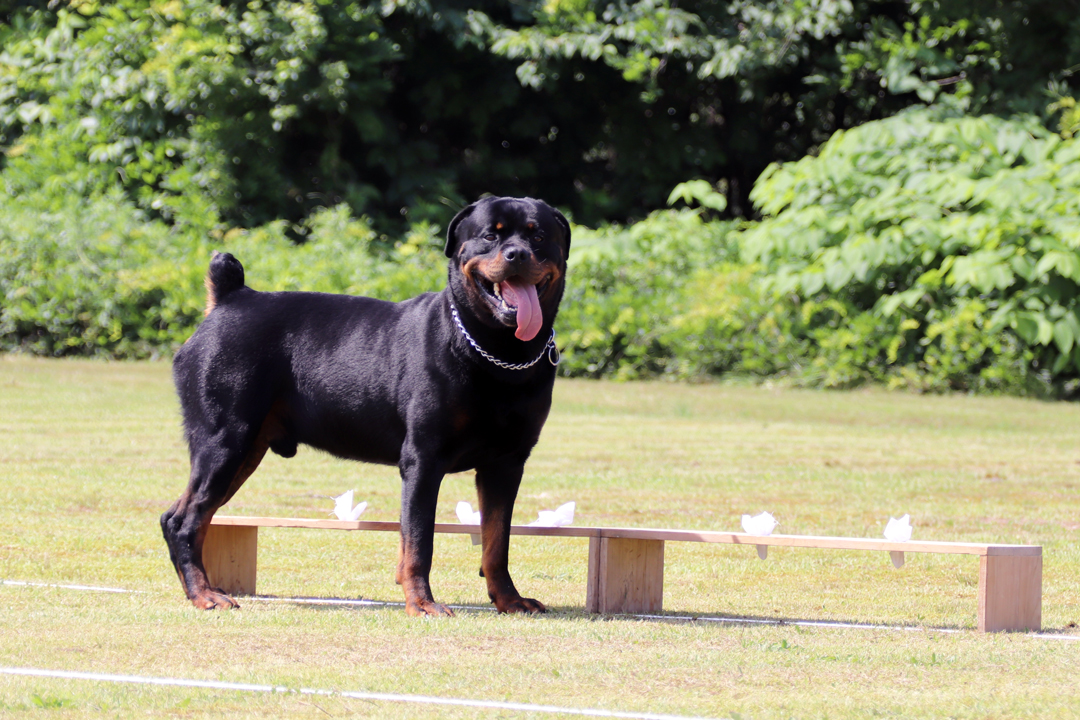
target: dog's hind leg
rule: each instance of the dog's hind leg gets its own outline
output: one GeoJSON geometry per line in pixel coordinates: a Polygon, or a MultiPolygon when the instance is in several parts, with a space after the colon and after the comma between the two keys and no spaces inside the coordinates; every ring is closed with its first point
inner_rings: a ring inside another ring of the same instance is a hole
{"type": "Polygon", "coordinates": [[[161,517],[161,527],[175,568],[187,596],[196,607],[203,609],[233,608],[239,605],[223,591],[210,585],[203,563],[202,553],[204,540],[214,513],[229,500],[259,465],[270,445],[264,422],[263,427],[253,438],[234,433],[220,440],[208,441],[192,448],[191,460],[192,468],[188,487],[179,499],[161,517]]]}

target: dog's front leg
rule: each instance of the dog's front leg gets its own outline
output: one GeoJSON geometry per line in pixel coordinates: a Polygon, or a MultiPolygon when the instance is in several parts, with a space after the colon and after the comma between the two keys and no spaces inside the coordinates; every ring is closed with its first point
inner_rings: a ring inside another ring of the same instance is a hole
{"type": "Polygon", "coordinates": [[[443,475],[442,467],[432,467],[433,463],[413,454],[404,454],[400,467],[402,480],[401,535],[396,580],[404,589],[407,613],[414,616],[454,616],[453,611],[448,606],[434,602],[429,579],[432,562],[435,515],[438,495],[443,475]]]}
{"type": "Polygon", "coordinates": [[[499,612],[510,613],[524,612],[533,613],[547,612],[544,604],[537,600],[521,597],[513,582],[508,569],[508,555],[512,514],[523,472],[523,463],[509,463],[477,468],[476,480],[481,516],[482,556],[481,573],[486,580],[489,596],[499,612]]]}

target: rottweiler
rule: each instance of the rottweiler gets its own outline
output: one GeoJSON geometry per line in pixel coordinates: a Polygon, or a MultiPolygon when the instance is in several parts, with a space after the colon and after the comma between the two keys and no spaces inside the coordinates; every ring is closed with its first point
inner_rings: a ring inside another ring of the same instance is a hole
{"type": "Polygon", "coordinates": [[[566,217],[543,201],[530,198],[486,197],[458,212],[448,227],[445,255],[450,259],[446,288],[397,303],[364,297],[304,292],[258,292],[246,286],[242,264],[229,254],[215,253],[208,269],[206,318],[174,357],[173,370],[191,462],[190,484],[160,520],[172,561],[188,598],[197,608],[233,608],[238,603],[208,582],[202,559],[203,542],[213,514],[233,496],[269,451],[291,458],[302,443],[343,458],[398,466],[402,481],[400,546],[396,574],[410,615],[453,615],[450,608],[434,601],[429,581],[437,500],[444,474],[474,469],[482,522],[481,574],[498,612],[546,612],[542,602],[520,596],[508,571],[509,529],[524,467],[549,413],[558,357],[552,328],[563,293],[571,233],[566,217]]]}

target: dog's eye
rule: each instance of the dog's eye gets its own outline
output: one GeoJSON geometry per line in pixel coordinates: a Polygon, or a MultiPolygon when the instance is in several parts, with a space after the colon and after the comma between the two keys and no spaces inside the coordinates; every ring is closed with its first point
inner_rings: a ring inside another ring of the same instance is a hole
{"type": "Polygon", "coordinates": [[[484,240],[489,242],[493,242],[497,239],[496,235],[490,233],[484,236],[484,240]]]}

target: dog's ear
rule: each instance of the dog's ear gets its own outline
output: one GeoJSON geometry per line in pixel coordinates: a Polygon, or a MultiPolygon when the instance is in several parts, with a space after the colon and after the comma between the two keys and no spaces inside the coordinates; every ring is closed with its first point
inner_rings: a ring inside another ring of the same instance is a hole
{"type": "Polygon", "coordinates": [[[472,214],[477,207],[477,203],[472,203],[460,211],[453,219],[449,225],[447,233],[447,239],[444,251],[445,255],[449,258],[453,258],[459,244],[459,240],[456,235],[460,223],[472,214]]]}
{"type": "Polygon", "coordinates": [[[571,240],[571,231],[569,223],[563,214],[558,210],[552,207],[551,209],[555,218],[563,230],[566,243],[566,252],[568,257],[571,240]]]}

